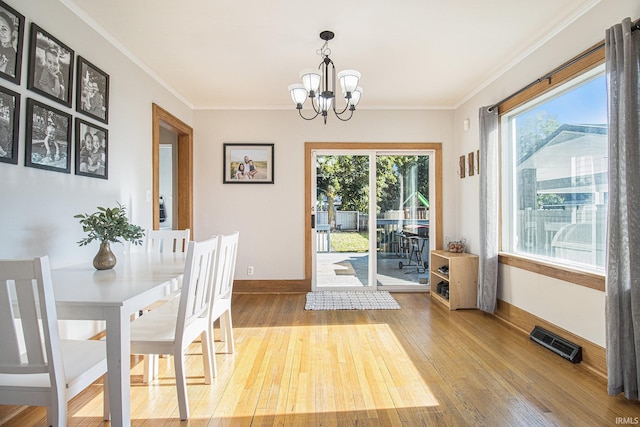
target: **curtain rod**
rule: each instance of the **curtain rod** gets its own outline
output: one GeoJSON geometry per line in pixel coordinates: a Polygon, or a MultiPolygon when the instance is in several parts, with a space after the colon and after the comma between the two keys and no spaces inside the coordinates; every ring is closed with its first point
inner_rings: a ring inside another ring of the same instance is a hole
{"type": "MultiPolygon", "coordinates": [[[[539,78],[495,104],[489,107],[487,111],[492,112],[494,108],[511,99],[532,87],[540,83],[545,80],[549,80],[555,74],[563,70],[588,56],[601,49],[605,46],[605,42],[603,41],[577,57],[561,65],[550,72],[539,78]]],[[[640,19],[639,19],[631,24],[631,31],[640,30],[640,19]]]]}

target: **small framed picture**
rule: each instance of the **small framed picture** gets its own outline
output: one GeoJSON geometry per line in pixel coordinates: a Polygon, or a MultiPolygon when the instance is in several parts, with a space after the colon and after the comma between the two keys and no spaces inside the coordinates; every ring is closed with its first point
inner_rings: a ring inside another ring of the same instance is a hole
{"type": "Polygon", "coordinates": [[[19,127],[20,105],[20,94],[17,93],[0,86],[0,162],[18,164],[18,147],[19,127]]]}
{"type": "Polygon", "coordinates": [[[475,172],[475,167],[474,152],[469,152],[468,155],[468,175],[470,176],[474,176],[475,172]]]}
{"type": "Polygon", "coordinates": [[[71,115],[27,97],[25,149],[25,166],[66,173],[70,173],[72,119],[71,115]]]}
{"type": "Polygon", "coordinates": [[[42,29],[33,22],[31,28],[29,52],[29,70],[27,84],[27,88],[48,98],[69,107],[72,105],[72,92],[74,51],[42,29]]]}
{"type": "Polygon", "coordinates": [[[6,4],[4,1],[0,1],[0,77],[19,85],[21,76],[22,61],[25,17],[6,4]]]}
{"type": "Polygon", "coordinates": [[[224,183],[248,184],[256,184],[261,183],[274,184],[274,144],[259,144],[224,143],[223,167],[224,173],[224,183]]]}
{"type": "Polygon", "coordinates": [[[77,111],[106,124],[108,123],[109,87],[109,75],[105,73],[101,70],[82,57],[78,55],[77,68],[76,109],[77,111]]]}
{"type": "Polygon", "coordinates": [[[97,126],[76,117],[75,126],[75,174],[79,175],[97,178],[108,179],[108,130],[97,126]]]}
{"type": "Polygon", "coordinates": [[[460,177],[461,178],[465,178],[466,168],[466,159],[464,155],[459,157],[459,170],[458,174],[460,177]]]}

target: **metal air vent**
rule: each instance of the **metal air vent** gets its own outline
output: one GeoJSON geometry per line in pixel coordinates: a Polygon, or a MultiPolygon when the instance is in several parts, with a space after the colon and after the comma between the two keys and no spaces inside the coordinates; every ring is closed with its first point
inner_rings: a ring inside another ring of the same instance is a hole
{"type": "Polygon", "coordinates": [[[582,351],[581,347],[538,326],[535,326],[529,337],[536,342],[573,363],[579,363],[582,359],[582,351]]]}

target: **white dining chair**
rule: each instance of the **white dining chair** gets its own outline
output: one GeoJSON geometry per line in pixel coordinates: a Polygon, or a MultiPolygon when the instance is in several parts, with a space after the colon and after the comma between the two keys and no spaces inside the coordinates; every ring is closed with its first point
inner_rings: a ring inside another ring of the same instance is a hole
{"type": "MultiPolygon", "coordinates": [[[[183,253],[187,251],[188,243],[190,239],[190,229],[182,230],[148,230],[146,235],[145,248],[147,253],[183,253]]],[[[182,276],[171,281],[165,300],[176,295],[176,292],[181,288],[182,276]]]]}
{"type": "Polygon", "coordinates": [[[205,383],[210,385],[212,378],[212,360],[214,356],[210,314],[210,306],[215,280],[218,240],[217,236],[202,242],[189,242],[183,282],[180,293],[178,310],[163,310],[163,307],[148,312],[131,322],[131,353],[136,354],[153,355],[168,354],[173,355],[180,417],[181,421],[189,418],[188,398],[186,387],[185,359],[187,347],[199,337],[201,341],[205,383]]]}
{"type": "MultiPolygon", "coordinates": [[[[226,345],[226,352],[230,354],[234,353],[234,342],[231,311],[231,304],[239,235],[237,231],[227,235],[217,235],[219,243],[216,256],[215,285],[212,290],[210,314],[212,331],[216,320],[220,322],[220,338],[226,345]]],[[[143,378],[144,383],[154,379],[157,373],[157,358],[146,357],[143,378]]],[[[178,301],[175,299],[157,309],[158,313],[176,313],[179,306],[178,301]]],[[[213,376],[217,377],[217,368],[214,356],[212,360],[213,376]]]]}
{"type": "MultiPolygon", "coordinates": [[[[105,342],[96,340],[60,340],[59,335],[57,317],[48,256],[27,260],[0,260],[0,355],[0,404],[15,405],[46,406],[48,425],[67,426],[67,402],[105,374],[107,370],[105,342]]],[[[104,378],[104,397],[103,418],[109,420],[109,406],[106,375],[104,378]]]]}
{"type": "MultiPolygon", "coordinates": [[[[231,306],[235,269],[239,236],[239,232],[236,231],[228,235],[220,236],[220,242],[218,250],[218,261],[216,271],[216,283],[212,300],[210,318],[211,316],[212,328],[215,321],[219,319],[220,327],[220,335],[221,339],[226,345],[226,351],[230,354],[234,352],[234,342],[232,325],[231,306]]],[[[214,357],[213,362],[213,375],[217,377],[217,369],[214,357]]]]}
{"type": "Polygon", "coordinates": [[[146,252],[151,253],[174,252],[186,252],[190,236],[190,229],[178,230],[166,230],[148,230],[146,235],[145,246],[146,252]]]}

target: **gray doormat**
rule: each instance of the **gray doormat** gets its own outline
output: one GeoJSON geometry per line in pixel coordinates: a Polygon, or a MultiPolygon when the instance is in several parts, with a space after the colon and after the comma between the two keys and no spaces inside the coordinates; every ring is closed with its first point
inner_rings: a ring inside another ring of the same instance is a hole
{"type": "Polygon", "coordinates": [[[306,294],[306,299],[305,310],[360,310],[389,309],[400,309],[401,307],[389,292],[385,291],[320,291],[318,292],[310,292],[306,294]]]}

